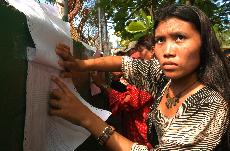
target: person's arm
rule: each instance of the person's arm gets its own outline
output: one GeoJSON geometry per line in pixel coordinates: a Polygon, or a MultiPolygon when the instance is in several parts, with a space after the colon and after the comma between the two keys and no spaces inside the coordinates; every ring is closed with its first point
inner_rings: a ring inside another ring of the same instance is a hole
{"type": "Polygon", "coordinates": [[[122,62],[122,70],[124,78],[128,81],[129,84],[135,85],[138,89],[147,91],[148,92],[154,97],[158,92],[156,91],[160,90],[157,88],[161,86],[159,85],[164,85],[166,79],[165,78],[163,72],[160,68],[159,62],[155,59],[149,60],[151,61],[137,59],[133,59],[129,57],[125,56],[124,55],[122,62]]]}
{"type": "MultiPolygon", "coordinates": [[[[105,129],[105,128],[109,125],[105,122],[99,117],[92,112],[75,97],[70,91],[67,87],[59,78],[55,77],[54,76],[53,81],[57,84],[58,88],[52,91],[51,95],[51,99],[49,102],[50,105],[49,114],[53,116],[57,116],[65,119],[75,124],[83,127],[90,131],[91,134],[96,138],[100,137],[105,129]]],[[[131,151],[131,149],[134,143],[124,137],[115,131],[114,131],[105,143],[105,147],[109,150],[114,151],[131,151]]]]}
{"type": "Polygon", "coordinates": [[[62,60],[59,60],[59,65],[63,67],[65,70],[62,74],[63,77],[73,77],[74,71],[92,71],[96,70],[101,71],[121,71],[122,57],[120,56],[110,56],[97,58],[93,59],[83,60],[77,59],[73,59],[73,57],[70,52],[70,48],[67,46],[63,44],[59,44],[56,48],[56,54],[62,58],[62,60]]]}
{"type": "Polygon", "coordinates": [[[122,110],[129,111],[133,111],[138,110],[141,108],[142,108],[148,104],[145,103],[152,101],[152,99],[153,99],[149,93],[136,88],[135,86],[129,84],[128,86],[127,84],[127,88],[126,92],[119,92],[114,90],[109,94],[110,104],[113,112],[113,107],[114,107],[116,111],[124,111],[122,110]]]}
{"type": "Polygon", "coordinates": [[[92,79],[94,84],[97,86],[104,92],[108,95],[108,92],[109,94],[112,90],[112,89],[108,83],[106,81],[105,77],[105,73],[103,72],[90,72],[90,75],[92,79]]]}

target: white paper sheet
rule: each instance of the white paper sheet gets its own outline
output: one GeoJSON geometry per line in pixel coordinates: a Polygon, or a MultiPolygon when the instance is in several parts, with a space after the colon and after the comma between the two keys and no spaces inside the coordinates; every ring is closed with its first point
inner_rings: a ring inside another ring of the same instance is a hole
{"type": "Polygon", "coordinates": [[[72,49],[72,41],[70,37],[69,23],[63,21],[59,18],[53,14],[52,10],[47,11],[53,7],[44,7],[43,3],[44,11],[42,8],[39,3],[38,3],[33,0],[6,0],[9,4],[13,6],[17,9],[25,14],[27,18],[27,22],[31,35],[36,47],[36,51],[34,56],[30,56],[30,60],[31,59],[36,62],[59,69],[63,69],[57,63],[59,59],[57,55],[55,54],[54,49],[58,43],[62,42],[63,43],[70,46],[72,49]]]}
{"type": "MultiPolygon", "coordinates": [[[[43,10],[38,3],[32,0],[5,0],[11,5],[26,15],[27,19],[27,23],[32,37],[36,47],[36,49],[28,48],[28,72],[26,93],[27,91],[26,100],[27,98],[26,107],[26,116],[24,132],[24,151],[72,151],[78,146],[90,135],[88,131],[81,127],[74,125],[67,121],[56,117],[51,117],[47,114],[48,106],[49,94],[54,85],[50,81],[52,75],[59,75],[60,69],[61,69],[57,62],[59,58],[55,53],[54,49],[59,42],[64,43],[72,47],[72,42],[70,35],[69,24],[61,20],[52,13],[49,12],[50,7],[47,7],[43,10]]],[[[66,80],[65,82],[74,94],[87,106],[95,113],[105,121],[111,114],[110,112],[98,109],[88,104],[76,91],[71,81],[66,80]]]]}
{"type": "MultiPolygon", "coordinates": [[[[81,127],[74,125],[69,122],[57,117],[51,117],[47,114],[48,112],[48,106],[47,102],[49,98],[49,90],[56,86],[50,80],[52,75],[58,75],[60,71],[54,68],[48,66],[42,65],[32,61],[29,61],[28,64],[27,90],[26,118],[25,122],[24,135],[24,151],[72,151],[78,147],[90,134],[88,131],[81,127]]],[[[74,87],[71,81],[66,80],[65,83],[78,98],[97,115],[105,121],[111,113],[94,107],[87,103],[77,92],[74,87]]]]}

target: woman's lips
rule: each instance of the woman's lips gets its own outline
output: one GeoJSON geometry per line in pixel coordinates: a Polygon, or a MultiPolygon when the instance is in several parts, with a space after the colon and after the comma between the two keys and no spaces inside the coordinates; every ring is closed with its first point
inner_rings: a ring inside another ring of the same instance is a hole
{"type": "Polygon", "coordinates": [[[178,65],[176,63],[169,61],[168,62],[164,62],[162,65],[163,69],[166,70],[172,70],[176,69],[178,65]]]}

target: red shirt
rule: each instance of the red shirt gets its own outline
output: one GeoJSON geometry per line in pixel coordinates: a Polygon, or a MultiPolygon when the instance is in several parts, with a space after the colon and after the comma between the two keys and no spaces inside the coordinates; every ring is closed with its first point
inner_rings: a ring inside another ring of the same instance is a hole
{"type": "Polygon", "coordinates": [[[119,92],[115,90],[112,90],[109,94],[109,102],[112,113],[115,115],[120,112],[122,112],[122,123],[124,131],[124,135],[126,135],[126,137],[132,141],[137,142],[140,144],[149,146],[148,147],[148,148],[152,148],[151,144],[148,142],[147,137],[147,127],[146,122],[147,116],[150,111],[150,107],[153,103],[153,99],[149,93],[138,89],[134,86],[129,84],[127,86],[127,91],[125,92],[119,92]],[[123,100],[125,99],[128,94],[131,98],[127,101],[123,100]]]}

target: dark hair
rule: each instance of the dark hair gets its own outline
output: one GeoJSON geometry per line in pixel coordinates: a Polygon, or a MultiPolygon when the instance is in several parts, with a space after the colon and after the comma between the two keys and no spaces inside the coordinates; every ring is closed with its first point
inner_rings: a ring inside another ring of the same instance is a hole
{"type": "Polygon", "coordinates": [[[133,48],[129,51],[129,55],[130,55],[135,52],[139,51],[139,52],[143,50],[143,48],[145,48],[149,51],[152,51],[152,47],[154,46],[154,38],[151,34],[151,36],[147,35],[149,36],[143,36],[140,38],[138,40],[134,47],[135,48],[133,48]]]}
{"type": "Polygon", "coordinates": [[[127,56],[128,54],[128,53],[123,51],[119,51],[114,55],[119,56],[127,56]]]}
{"type": "Polygon", "coordinates": [[[230,64],[227,58],[221,50],[220,45],[211,27],[211,24],[207,16],[199,9],[193,6],[181,5],[172,5],[162,9],[160,14],[156,18],[154,28],[155,30],[161,21],[166,20],[173,17],[192,23],[201,36],[202,42],[200,54],[200,65],[198,69],[198,77],[201,82],[213,88],[222,94],[224,98],[228,101],[230,100],[230,64]]]}
{"type": "Polygon", "coordinates": [[[168,19],[173,17],[192,23],[201,36],[202,42],[200,50],[200,65],[197,70],[198,76],[198,80],[206,85],[211,87],[220,92],[223,97],[230,103],[230,62],[221,50],[220,45],[217,39],[215,34],[212,29],[210,21],[206,15],[199,9],[193,6],[181,5],[172,5],[167,7],[160,10],[160,14],[157,14],[156,20],[155,22],[154,29],[156,29],[160,22],[168,19]]]}

